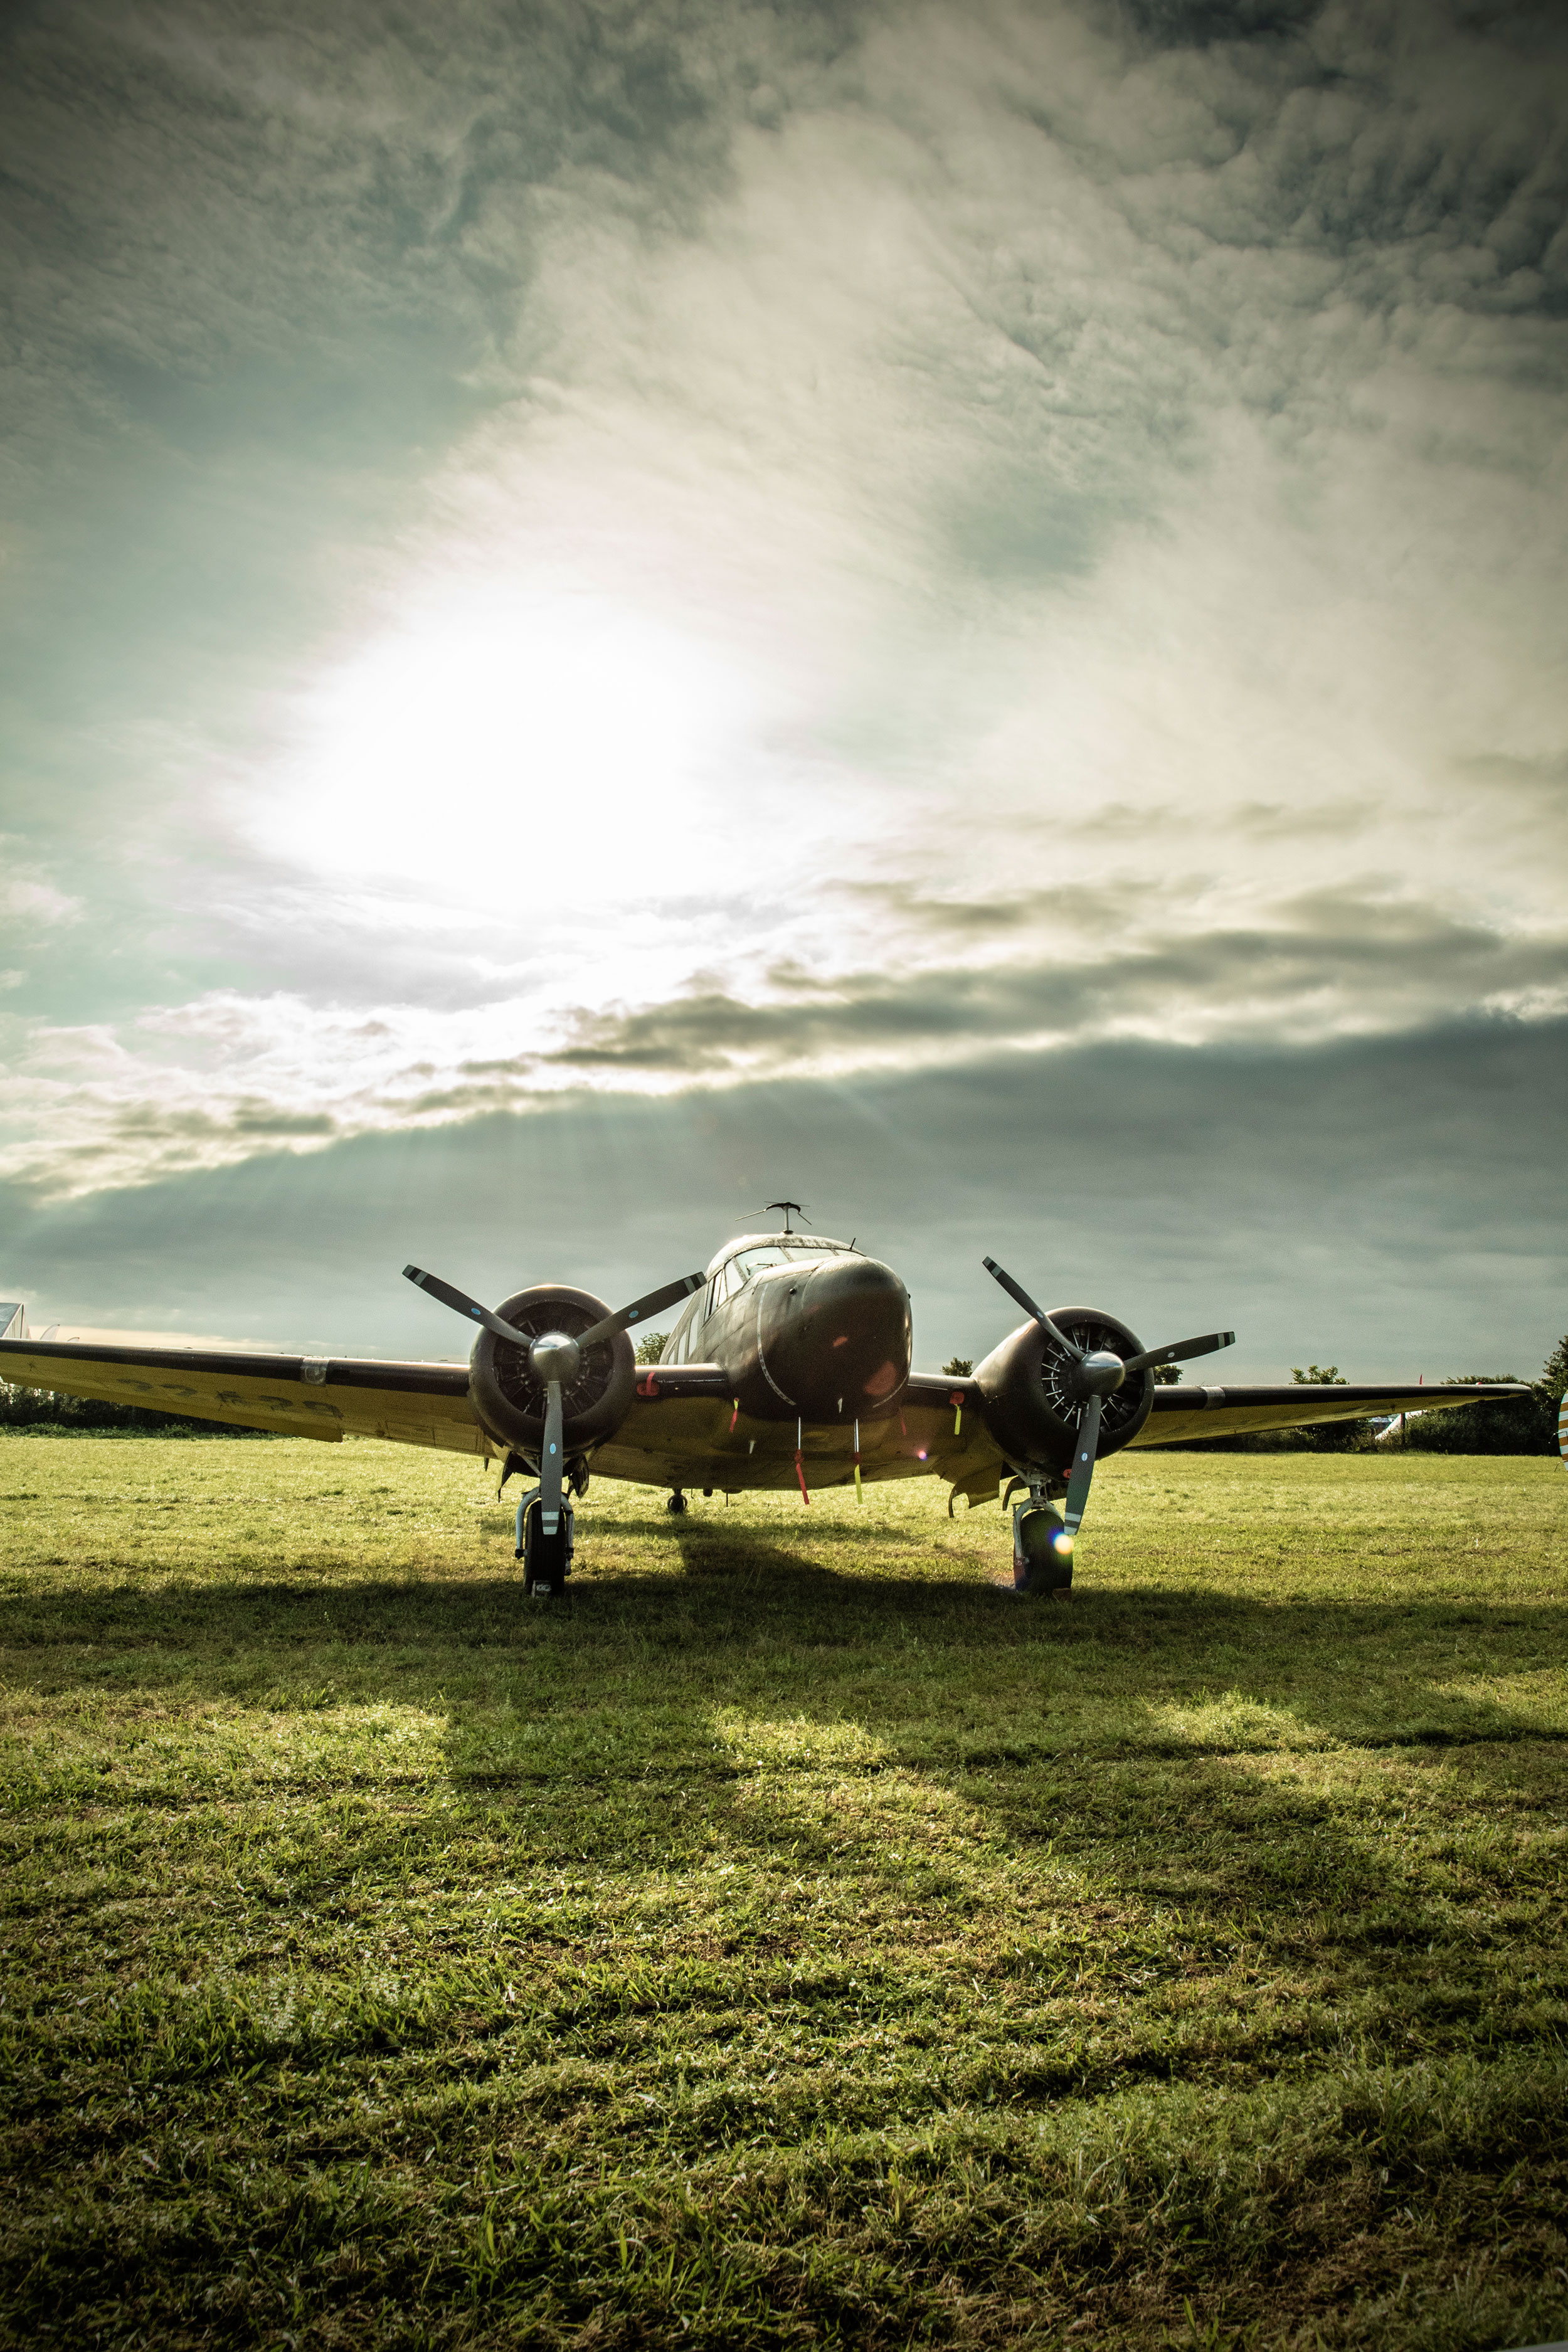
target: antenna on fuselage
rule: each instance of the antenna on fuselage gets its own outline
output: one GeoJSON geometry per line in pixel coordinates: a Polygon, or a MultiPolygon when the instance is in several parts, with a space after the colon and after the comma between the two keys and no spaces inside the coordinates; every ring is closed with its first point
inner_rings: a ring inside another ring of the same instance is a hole
{"type": "Polygon", "coordinates": [[[764,1214],[774,1210],[782,1210],[785,1214],[785,1235],[790,1234],[792,1229],[789,1221],[791,1213],[801,1215],[804,1222],[805,1214],[800,1203],[791,1201],[775,1201],[765,1205],[764,1214]]]}

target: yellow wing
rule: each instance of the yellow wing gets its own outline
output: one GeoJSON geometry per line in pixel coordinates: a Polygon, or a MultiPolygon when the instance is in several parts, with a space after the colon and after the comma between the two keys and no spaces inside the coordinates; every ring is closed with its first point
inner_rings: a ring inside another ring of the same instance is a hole
{"type": "Polygon", "coordinates": [[[1282,1429],[1343,1420],[1425,1412],[1479,1402],[1503,1401],[1530,1394],[1525,1387],[1464,1385],[1316,1384],[1174,1386],[1155,1388],[1152,1415],[1131,1444],[1139,1447],[1270,1429],[1282,1429]]]}
{"type": "Polygon", "coordinates": [[[14,1384],[287,1434],[335,1442],[351,1433],[480,1454],[492,1451],[468,1404],[467,1368],[448,1364],[268,1355],[241,1350],[154,1349],[30,1339],[0,1339],[0,1378],[14,1384]]]}

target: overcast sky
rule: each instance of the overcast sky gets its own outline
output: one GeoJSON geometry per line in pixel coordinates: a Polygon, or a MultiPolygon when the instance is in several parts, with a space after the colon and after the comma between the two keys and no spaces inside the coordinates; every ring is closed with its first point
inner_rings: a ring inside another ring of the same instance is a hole
{"type": "Polygon", "coordinates": [[[1235,1321],[1237,1373],[1331,1358],[1362,1377],[1537,1367],[1568,1321],[1562,1208],[1568,1081],[1568,20],[1558,8],[1258,0],[457,5],[427,9],[30,4],[5,12],[0,131],[5,180],[5,760],[0,804],[0,1292],[53,1318],[426,1353],[463,1344],[395,1275],[411,1255],[490,1296],[553,1274],[615,1297],[700,1261],[777,1192],[894,1259],[916,1293],[918,1360],[985,1348],[1009,1318],[976,1264],[987,1247],[1051,1301],[1102,1304],[1152,1340],[1235,1321]]]}

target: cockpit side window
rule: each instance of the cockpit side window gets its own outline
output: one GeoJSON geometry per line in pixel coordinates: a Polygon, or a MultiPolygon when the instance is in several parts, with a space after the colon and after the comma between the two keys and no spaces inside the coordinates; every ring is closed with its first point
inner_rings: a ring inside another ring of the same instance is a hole
{"type": "Polygon", "coordinates": [[[659,1361],[670,1364],[683,1363],[689,1359],[692,1339],[700,1321],[699,1309],[702,1304],[700,1295],[695,1303],[686,1309],[665,1344],[659,1361]]]}

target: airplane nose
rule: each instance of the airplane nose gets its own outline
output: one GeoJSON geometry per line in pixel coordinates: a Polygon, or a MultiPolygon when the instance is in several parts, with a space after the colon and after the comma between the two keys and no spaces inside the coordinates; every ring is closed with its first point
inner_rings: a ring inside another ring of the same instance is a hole
{"type": "Polygon", "coordinates": [[[790,1310],[768,1339],[766,1357],[769,1372],[806,1418],[820,1421],[848,1420],[888,1405],[903,1387],[910,1371],[911,1331],[909,1297],[900,1276],[879,1261],[847,1255],[818,1265],[788,1302],[790,1310]]]}

